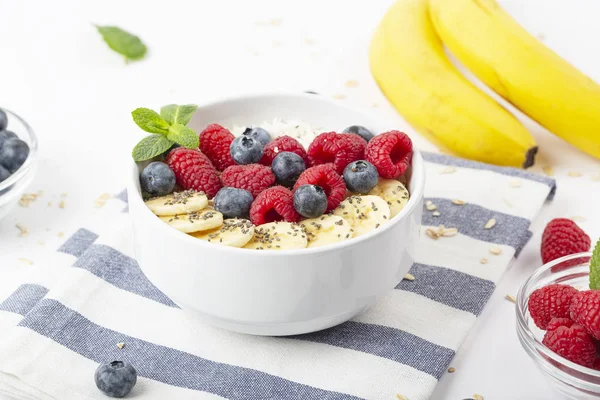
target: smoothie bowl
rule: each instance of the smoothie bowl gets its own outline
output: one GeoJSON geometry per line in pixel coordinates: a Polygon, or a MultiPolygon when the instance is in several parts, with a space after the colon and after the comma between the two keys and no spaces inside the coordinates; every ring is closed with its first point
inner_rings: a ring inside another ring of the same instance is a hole
{"type": "Polygon", "coordinates": [[[180,147],[168,150],[162,157],[132,164],[129,189],[130,211],[133,219],[135,255],[143,271],[156,286],[186,311],[214,325],[239,332],[263,335],[293,335],[324,329],[349,320],[373,304],[402,280],[412,264],[411,250],[419,234],[425,178],[423,160],[406,135],[385,123],[339,105],[323,97],[310,94],[267,94],[234,98],[201,106],[185,122],[188,128],[200,134],[200,151],[180,147]],[[162,173],[168,165],[175,178],[162,173]]]}

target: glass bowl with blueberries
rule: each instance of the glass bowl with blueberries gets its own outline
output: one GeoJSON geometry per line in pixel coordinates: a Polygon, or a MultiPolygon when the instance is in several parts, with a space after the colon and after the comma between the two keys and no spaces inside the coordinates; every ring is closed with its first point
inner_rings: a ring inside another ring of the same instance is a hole
{"type": "Polygon", "coordinates": [[[38,145],[37,138],[30,126],[18,115],[8,110],[0,108],[0,219],[4,218],[18,202],[27,187],[35,175],[37,149],[38,145]]]}

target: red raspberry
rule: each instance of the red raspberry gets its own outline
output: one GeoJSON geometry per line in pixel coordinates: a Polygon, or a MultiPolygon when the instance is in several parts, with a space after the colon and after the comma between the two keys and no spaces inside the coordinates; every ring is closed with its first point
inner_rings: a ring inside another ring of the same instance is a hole
{"type": "Polygon", "coordinates": [[[268,143],[263,150],[263,156],[259,163],[264,165],[271,166],[273,159],[281,152],[292,152],[302,157],[306,164],[308,162],[307,153],[303,146],[295,139],[289,136],[280,136],[268,143]]]}
{"type": "Polygon", "coordinates": [[[570,317],[578,324],[583,326],[594,338],[599,339],[600,337],[600,291],[594,290],[585,290],[577,293],[572,299],[570,305],[570,317]]]}
{"type": "Polygon", "coordinates": [[[216,168],[217,170],[222,171],[227,167],[235,164],[230,153],[230,146],[234,138],[233,134],[225,128],[217,124],[210,124],[205,130],[201,132],[199,137],[200,145],[200,150],[209,158],[216,168]]]}
{"type": "Polygon", "coordinates": [[[333,163],[335,170],[338,174],[342,174],[346,166],[352,162],[364,158],[364,154],[367,143],[365,140],[354,134],[338,134],[333,132],[319,134],[311,143],[308,149],[308,159],[311,166],[319,165],[329,163],[333,163]]]}
{"type": "Polygon", "coordinates": [[[600,370],[600,358],[596,358],[596,359],[593,364],[593,369],[598,370],[600,370]]]}
{"type": "Polygon", "coordinates": [[[368,142],[365,152],[365,159],[375,165],[381,177],[391,179],[397,178],[404,174],[410,165],[412,160],[413,149],[411,140],[405,133],[398,131],[390,131],[376,136],[368,142]]]}
{"type": "Polygon", "coordinates": [[[224,186],[244,189],[250,192],[255,198],[263,191],[275,183],[276,178],[272,171],[269,167],[258,164],[250,164],[248,165],[234,165],[227,168],[222,173],[221,178],[224,186]]]}
{"type": "Polygon", "coordinates": [[[569,318],[570,314],[569,308],[571,304],[571,299],[579,292],[574,288],[568,285],[556,284],[553,284],[537,289],[530,295],[528,302],[528,306],[531,317],[537,326],[541,329],[546,329],[549,322],[554,318],[569,318]]]}
{"type": "Polygon", "coordinates": [[[554,330],[561,326],[571,327],[574,323],[574,321],[569,318],[552,318],[548,324],[547,325],[546,330],[549,331],[554,330]]]}
{"type": "Polygon", "coordinates": [[[551,331],[547,331],[543,339],[542,343],[549,348],[561,356],[577,364],[588,367],[593,367],[596,356],[596,348],[592,336],[581,326],[576,324],[569,327],[565,326],[561,326],[551,331]]]}
{"type": "Polygon", "coordinates": [[[344,200],[346,193],[346,185],[343,179],[334,169],[333,164],[323,164],[306,169],[299,177],[294,187],[296,190],[300,185],[310,184],[320,186],[326,193],[328,201],[327,212],[334,209],[344,200]]]}
{"type": "MultiPolygon", "coordinates": [[[[561,257],[582,252],[586,252],[590,250],[591,244],[591,238],[582,230],[578,226],[574,221],[564,218],[557,218],[550,221],[544,230],[542,237],[541,251],[542,261],[547,263],[561,257]]],[[[553,267],[552,270],[554,272],[588,261],[580,258],[567,261],[553,267]]]]}
{"type": "Polygon", "coordinates": [[[287,188],[280,186],[277,186],[266,189],[257,196],[252,204],[250,211],[250,219],[253,224],[258,226],[262,224],[279,221],[296,222],[300,220],[301,216],[295,209],[293,203],[293,193],[287,188]]]}
{"type": "Polygon", "coordinates": [[[197,150],[180,147],[169,152],[165,161],[175,174],[177,183],[184,189],[191,189],[204,192],[210,198],[214,197],[222,186],[218,173],[207,156],[197,150]]]}

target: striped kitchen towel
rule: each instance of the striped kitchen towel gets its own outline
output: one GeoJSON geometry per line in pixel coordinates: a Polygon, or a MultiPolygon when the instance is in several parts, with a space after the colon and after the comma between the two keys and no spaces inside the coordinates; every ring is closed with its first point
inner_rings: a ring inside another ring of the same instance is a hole
{"type": "Polygon", "coordinates": [[[151,399],[394,399],[398,393],[411,400],[427,400],[488,300],[502,274],[530,238],[529,225],[547,199],[553,196],[556,184],[550,179],[519,170],[496,167],[435,154],[425,154],[427,173],[426,204],[423,217],[422,236],[415,253],[416,262],[410,272],[416,279],[403,281],[374,307],[347,323],[321,332],[282,338],[249,336],[224,331],[192,320],[145,278],[133,257],[129,217],[121,200],[112,200],[104,214],[73,233],[45,264],[0,279],[0,391],[21,399],[50,399],[73,400],[106,398],[94,387],[93,375],[99,361],[126,360],[135,366],[140,376],[131,398],[151,399]],[[455,236],[432,239],[439,224],[459,231],[455,236]]]}

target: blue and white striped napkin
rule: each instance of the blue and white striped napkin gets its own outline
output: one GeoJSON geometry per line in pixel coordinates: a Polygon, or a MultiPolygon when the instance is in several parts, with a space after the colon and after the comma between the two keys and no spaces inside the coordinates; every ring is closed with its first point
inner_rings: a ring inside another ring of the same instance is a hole
{"type": "Polygon", "coordinates": [[[73,400],[106,398],[94,387],[93,374],[99,362],[125,359],[135,366],[140,376],[131,398],[164,399],[394,399],[397,393],[411,400],[427,400],[488,300],[502,274],[531,236],[528,228],[545,201],[554,195],[555,181],[515,169],[500,168],[435,154],[426,154],[428,208],[424,211],[422,235],[411,272],[415,281],[404,280],[374,307],[351,321],[321,332],[284,338],[246,336],[221,330],[187,319],[183,312],[144,277],[132,255],[130,222],[121,200],[111,201],[106,214],[76,231],[44,266],[27,268],[22,274],[0,279],[0,391],[22,399],[50,399],[73,400]],[[440,226],[459,229],[456,236],[432,238],[425,231],[440,226]]]}

